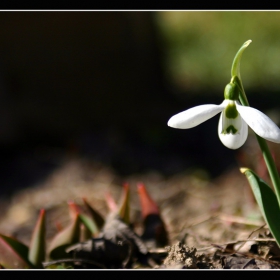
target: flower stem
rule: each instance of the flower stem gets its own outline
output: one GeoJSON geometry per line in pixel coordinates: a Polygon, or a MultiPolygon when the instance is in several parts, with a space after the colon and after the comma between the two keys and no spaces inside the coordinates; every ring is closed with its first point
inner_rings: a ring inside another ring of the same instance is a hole
{"type": "Polygon", "coordinates": [[[259,145],[262,151],[263,156],[267,166],[267,168],[269,172],[272,183],[274,187],[279,205],[280,207],[280,181],[279,174],[276,167],[275,163],[268,147],[266,140],[256,134],[255,134],[257,138],[259,145]]]}
{"type": "MultiPolygon", "coordinates": [[[[271,180],[275,190],[279,206],[280,206],[280,181],[279,174],[277,170],[276,166],[269,149],[266,140],[256,134],[255,133],[266,164],[271,180]]],[[[243,87],[241,79],[240,71],[240,67],[241,57],[244,51],[249,45],[252,41],[248,39],[241,47],[236,54],[234,58],[231,70],[231,77],[232,75],[231,83],[235,83],[238,86],[240,94],[239,95],[239,100],[243,106],[250,106],[243,87]]]]}
{"type": "MultiPolygon", "coordinates": [[[[269,173],[271,180],[275,190],[279,206],[280,206],[280,181],[279,174],[272,156],[267,144],[266,140],[259,136],[259,135],[255,134],[258,142],[269,173]]],[[[235,82],[238,86],[240,90],[239,100],[243,106],[249,106],[249,103],[246,96],[241,80],[236,76],[232,78],[232,82],[235,82]]]]}

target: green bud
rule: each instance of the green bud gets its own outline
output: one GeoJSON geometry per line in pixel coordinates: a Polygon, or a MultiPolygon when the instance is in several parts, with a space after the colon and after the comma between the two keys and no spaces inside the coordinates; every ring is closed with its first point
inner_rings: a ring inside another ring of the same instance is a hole
{"type": "Polygon", "coordinates": [[[226,85],[224,92],[224,97],[225,99],[234,100],[238,100],[239,94],[238,86],[237,85],[233,83],[230,83],[226,85]]]}

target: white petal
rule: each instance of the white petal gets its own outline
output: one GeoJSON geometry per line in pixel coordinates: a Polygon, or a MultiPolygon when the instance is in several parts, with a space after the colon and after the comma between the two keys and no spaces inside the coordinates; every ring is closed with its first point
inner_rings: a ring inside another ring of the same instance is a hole
{"type": "Polygon", "coordinates": [[[240,105],[236,103],[237,109],[241,116],[245,121],[251,128],[257,134],[261,137],[272,142],[279,143],[280,143],[280,130],[278,127],[270,118],[260,111],[254,108],[240,105]]]}
{"type": "Polygon", "coordinates": [[[175,128],[184,129],[186,129],[194,127],[211,118],[223,110],[226,106],[228,102],[228,100],[224,100],[220,105],[216,105],[210,104],[206,105],[202,105],[191,108],[185,111],[179,113],[171,117],[168,122],[168,126],[175,128]]]}
{"type": "Polygon", "coordinates": [[[223,127],[223,113],[222,113],[219,120],[218,129],[218,134],[221,141],[227,148],[233,149],[237,149],[241,147],[245,142],[247,138],[248,134],[248,126],[245,121],[241,118],[241,124],[239,124],[240,128],[240,130],[236,133],[234,134],[230,133],[226,134],[222,133],[223,127]]]}

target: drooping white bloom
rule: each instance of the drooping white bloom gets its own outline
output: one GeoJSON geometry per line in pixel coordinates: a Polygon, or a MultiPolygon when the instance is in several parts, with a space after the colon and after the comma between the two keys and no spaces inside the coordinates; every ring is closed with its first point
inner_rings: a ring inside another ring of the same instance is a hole
{"type": "Polygon", "coordinates": [[[280,130],[278,127],[270,118],[260,111],[251,107],[243,106],[237,101],[235,97],[230,96],[230,99],[226,93],[225,94],[226,99],[219,105],[207,104],[209,105],[200,105],[179,113],[171,117],[168,122],[168,126],[180,129],[188,129],[196,126],[211,118],[219,113],[221,113],[218,126],[218,134],[221,141],[225,146],[231,149],[239,149],[245,142],[248,135],[248,126],[258,135],[263,138],[272,142],[280,143],[280,130]]]}

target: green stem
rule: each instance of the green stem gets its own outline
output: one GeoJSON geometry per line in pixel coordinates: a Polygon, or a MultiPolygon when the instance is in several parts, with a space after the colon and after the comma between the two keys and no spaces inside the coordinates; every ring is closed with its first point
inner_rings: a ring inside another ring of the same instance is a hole
{"type": "MultiPolygon", "coordinates": [[[[257,139],[268,170],[271,180],[275,190],[279,206],[280,206],[280,181],[279,174],[276,167],[275,163],[268,147],[266,140],[259,136],[259,135],[255,134],[257,139]]],[[[249,103],[246,96],[241,80],[236,76],[232,78],[232,82],[235,82],[238,86],[240,90],[239,100],[243,106],[249,106],[249,103]]]]}
{"type": "Polygon", "coordinates": [[[257,138],[259,145],[262,151],[262,153],[268,169],[272,183],[274,187],[279,205],[280,207],[280,181],[279,174],[277,170],[276,166],[269,149],[267,144],[266,140],[256,134],[255,134],[257,138]]]}
{"type": "MultiPolygon", "coordinates": [[[[255,134],[257,138],[258,142],[264,158],[274,189],[275,190],[279,206],[280,206],[280,180],[278,172],[276,166],[269,149],[266,140],[255,134]]],[[[245,106],[250,106],[243,87],[241,79],[240,71],[240,67],[241,57],[244,51],[249,45],[252,41],[248,39],[241,47],[236,54],[234,58],[231,70],[231,75],[232,77],[231,82],[236,84],[238,86],[240,94],[239,95],[239,99],[242,105],[245,106]]]]}

